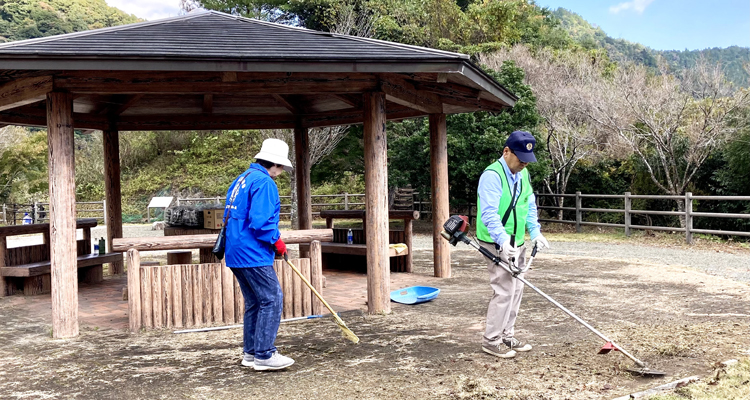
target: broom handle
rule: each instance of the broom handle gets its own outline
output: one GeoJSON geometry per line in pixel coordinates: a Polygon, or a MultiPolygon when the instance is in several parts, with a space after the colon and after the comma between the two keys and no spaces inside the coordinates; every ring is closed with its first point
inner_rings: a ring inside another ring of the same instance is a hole
{"type": "Polygon", "coordinates": [[[311,290],[315,295],[325,306],[334,316],[334,318],[340,318],[327,302],[323,298],[302,273],[290,262],[286,253],[284,255],[284,259],[286,262],[293,270],[311,290]]]}

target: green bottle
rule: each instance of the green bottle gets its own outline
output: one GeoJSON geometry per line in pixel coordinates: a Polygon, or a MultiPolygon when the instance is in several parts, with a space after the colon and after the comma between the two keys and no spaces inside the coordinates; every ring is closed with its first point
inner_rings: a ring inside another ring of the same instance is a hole
{"type": "Polygon", "coordinates": [[[104,255],[106,252],[106,245],[105,240],[102,236],[99,240],[99,255],[104,255]]]}

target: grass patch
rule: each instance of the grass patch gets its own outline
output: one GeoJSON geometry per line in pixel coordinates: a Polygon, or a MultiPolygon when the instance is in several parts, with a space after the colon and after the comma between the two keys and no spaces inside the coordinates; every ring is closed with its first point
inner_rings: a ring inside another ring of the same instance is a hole
{"type": "Polygon", "coordinates": [[[676,389],[670,393],[660,394],[646,398],[652,400],[712,400],[725,399],[746,400],[750,399],[750,359],[746,358],[736,364],[728,366],[721,366],[717,367],[711,377],[701,381],[676,389]]]}

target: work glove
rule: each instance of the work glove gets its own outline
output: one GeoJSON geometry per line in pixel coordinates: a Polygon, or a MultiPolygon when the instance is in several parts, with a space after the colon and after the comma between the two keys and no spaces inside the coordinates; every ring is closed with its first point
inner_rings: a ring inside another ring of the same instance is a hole
{"type": "Polygon", "coordinates": [[[515,258],[517,255],[517,248],[510,245],[510,240],[506,240],[501,247],[499,256],[502,262],[510,266],[510,260],[515,258]]]}
{"type": "Polygon", "coordinates": [[[550,245],[546,238],[543,235],[539,234],[539,235],[535,237],[532,241],[533,246],[537,246],[537,249],[540,250],[547,248],[550,248],[550,245]]]}
{"type": "Polygon", "coordinates": [[[274,250],[277,256],[283,256],[287,253],[287,249],[286,245],[283,241],[283,240],[279,238],[273,245],[274,250]]]}

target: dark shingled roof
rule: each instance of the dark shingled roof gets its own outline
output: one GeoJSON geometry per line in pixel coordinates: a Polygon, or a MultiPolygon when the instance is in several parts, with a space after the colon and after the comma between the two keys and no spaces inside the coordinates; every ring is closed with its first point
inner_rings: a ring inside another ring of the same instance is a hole
{"type": "Polygon", "coordinates": [[[345,61],[450,61],[469,60],[467,55],[371,39],[321,32],[235,16],[213,11],[201,11],[182,16],[153,21],[42,38],[0,44],[0,55],[21,55],[160,58],[167,57],[207,58],[256,60],[345,61]]]}

